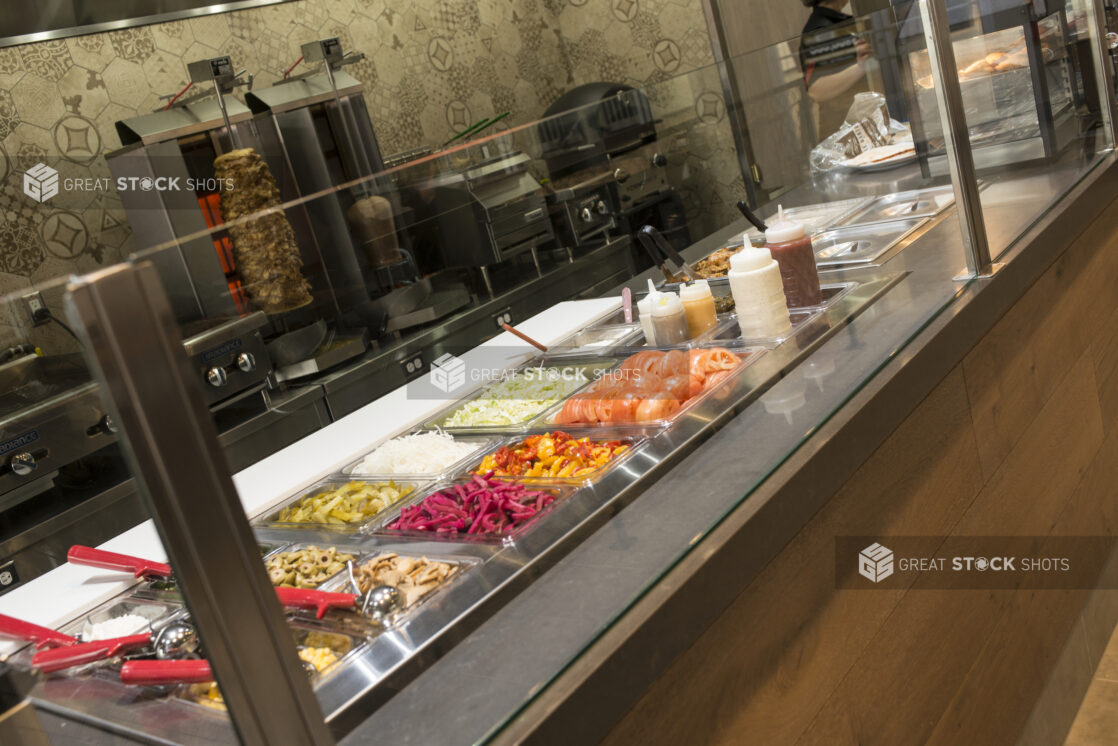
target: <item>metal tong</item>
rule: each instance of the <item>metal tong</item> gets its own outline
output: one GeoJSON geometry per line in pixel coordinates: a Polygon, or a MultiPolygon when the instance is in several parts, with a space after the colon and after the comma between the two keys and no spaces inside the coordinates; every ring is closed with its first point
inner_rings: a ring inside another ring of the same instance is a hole
{"type": "Polygon", "coordinates": [[[32,643],[39,649],[77,644],[78,639],[49,628],[44,627],[9,616],[0,614],[0,636],[10,637],[32,643]]]}
{"type": "Polygon", "coordinates": [[[657,229],[650,225],[645,225],[637,234],[638,239],[652,259],[653,263],[661,268],[666,275],[683,277],[685,281],[692,281],[697,276],[690,264],[686,262],[675,248],[657,229]]]}
{"type": "MultiPolygon", "coordinates": [[[[69,551],[67,556],[69,563],[131,573],[138,578],[172,578],[172,568],[167,564],[79,545],[74,545],[69,551]]],[[[275,591],[282,605],[287,608],[315,608],[317,618],[322,618],[330,608],[355,608],[357,595],[345,593],[333,593],[308,589],[276,587],[275,591]]]]}
{"type": "Polygon", "coordinates": [[[131,651],[150,646],[152,641],[152,636],[150,632],[83,643],[77,643],[37,652],[32,659],[32,666],[44,673],[50,673],[81,665],[85,665],[99,661],[112,659],[131,651]]]}
{"type": "Polygon", "coordinates": [[[285,587],[276,587],[275,591],[282,605],[288,608],[316,609],[316,618],[321,619],[330,608],[349,609],[356,609],[358,596],[352,593],[343,593],[285,587]]]}
{"type": "Polygon", "coordinates": [[[134,577],[146,579],[154,577],[168,579],[172,578],[172,570],[169,564],[157,562],[80,545],[72,545],[68,552],[67,559],[70,564],[89,566],[98,568],[132,573],[134,577]]]}

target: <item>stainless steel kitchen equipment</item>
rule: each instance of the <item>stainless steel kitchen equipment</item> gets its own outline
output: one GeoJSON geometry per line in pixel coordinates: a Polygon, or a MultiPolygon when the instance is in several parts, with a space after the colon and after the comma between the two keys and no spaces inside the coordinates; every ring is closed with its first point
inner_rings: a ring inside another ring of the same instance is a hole
{"type": "Polygon", "coordinates": [[[258,311],[232,321],[215,324],[209,329],[186,338],[183,343],[192,364],[206,384],[203,388],[203,396],[210,408],[226,405],[239,398],[253,395],[268,385],[272,367],[261,331],[269,323],[266,315],[258,311]]]}
{"type": "Polygon", "coordinates": [[[537,130],[552,190],[548,198],[557,231],[564,246],[575,249],[601,243],[601,237],[614,228],[631,236],[646,223],[656,226],[680,251],[690,243],[686,217],[678,196],[667,181],[668,157],[656,149],[657,129],[648,100],[643,93],[624,84],[601,82],[576,87],[559,98],[549,107],[537,130]]]}
{"type": "Polygon", "coordinates": [[[419,220],[428,221],[437,226],[439,259],[437,265],[444,267],[477,267],[480,271],[486,292],[492,297],[497,291],[491,277],[491,268],[525,253],[530,254],[537,274],[541,274],[538,249],[553,243],[554,235],[542,187],[529,170],[531,157],[501,141],[486,141],[466,148],[450,151],[439,159],[447,170],[420,181],[409,183],[410,193],[407,197],[419,220]]]}
{"type": "MultiPolygon", "coordinates": [[[[229,235],[218,229],[224,222],[213,162],[217,156],[243,146],[262,153],[285,201],[301,197],[298,179],[287,150],[274,142],[278,132],[274,117],[254,118],[251,111],[227,93],[239,86],[252,84],[235,75],[228,56],[191,63],[192,85],[210,82],[213,87],[169,104],[165,110],[116,123],[125,147],[107,157],[111,172],[120,179],[175,179],[176,189],[125,190],[120,193],[140,247],[151,247],[194,233],[210,235],[180,244],[178,251],[152,253],[190,347],[208,355],[211,342],[244,351],[245,356],[224,363],[222,371],[197,360],[210,404],[232,400],[260,391],[272,368],[260,341],[295,331],[324,318],[330,321],[332,345],[329,350],[313,350],[297,367],[279,371],[282,378],[295,378],[360,355],[366,348],[364,328],[379,333],[384,323],[383,315],[372,305],[344,217],[336,203],[319,199],[284,211],[295,236],[314,300],[310,306],[267,317],[259,313],[250,321],[236,318],[253,309],[244,292],[229,235]],[[202,340],[191,341],[194,324],[206,326],[202,340]]],[[[362,155],[365,172],[380,163],[373,139],[371,155],[362,155]]],[[[315,76],[291,83],[291,93],[315,86],[315,76]]],[[[323,147],[303,144],[290,150],[296,153],[322,152],[323,147]]],[[[361,110],[345,110],[358,120],[365,108],[347,94],[347,102],[361,110]]],[[[334,100],[338,96],[330,88],[323,95],[334,100]]],[[[314,166],[299,172],[305,174],[316,174],[314,166]]]]}
{"type": "Polygon", "coordinates": [[[299,206],[285,211],[302,255],[304,275],[311,284],[313,304],[272,317],[252,309],[236,265],[231,239],[225,230],[213,160],[236,146],[250,148],[262,154],[280,189],[294,195],[294,177],[286,161],[263,147],[258,118],[228,92],[251,85],[251,77],[236,73],[228,56],[191,63],[192,82],[185,96],[174,97],[162,110],[115,123],[124,147],[105,156],[114,180],[128,187],[118,190],[140,251],[154,263],[170,299],[203,394],[214,415],[230,462],[245,467],[330,421],[322,388],[305,385],[297,391],[272,390],[276,383],[267,343],[322,320],[336,332],[331,349],[311,349],[299,360],[286,360],[286,365],[308,362],[316,369],[323,357],[351,359],[365,351],[364,332],[337,334],[341,314],[338,293],[352,284],[333,281],[340,262],[324,256],[309,212],[299,206]],[[144,179],[174,188],[143,189],[144,179]],[[174,249],[150,250],[174,242],[174,249]],[[201,236],[187,241],[179,237],[201,236]]]}
{"type": "Polygon", "coordinates": [[[332,197],[308,200],[303,206],[313,229],[308,237],[324,257],[328,278],[339,307],[351,326],[370,328],[373,337],[379,336],[384,320],[369,304],[377,294],[390,290],[395,280],[414,281],[416,272],[409,258],[406,234],[395,229],[402,210],[389,181],[367,178],[384,170],[384,163],[371,122],[361,83],[341,69],[364,58],[362,54],[344,53],[337,37],[304,44],[302,50],[305,63],[322,62],[321,69],[285,78],[272,87],[245,93],[246,103],[256,116],[256,125],[264,150],[283,159],[286,178],[280,188],[285,200],[293,200],[360,179],[358,186],[334,191],[332,197]]]}
{"type": "Polygon", "coordinates": [[[57,566],[76,530],[94,537],[108,538],[142,520],[134,511],[135,503],[116,487],[127,475],[117,452],[117,431],[80,353],[41,355],[30,352],[0,364],[0,595],[57,566]]]}
{"type": "Polygon", "coordinates": [[[32,352],[0,365],[0,460],[0,512],[51,488],[60,468],[116,441],[115,430],[80,354],[74,353],[40,357],[32,352]]]}

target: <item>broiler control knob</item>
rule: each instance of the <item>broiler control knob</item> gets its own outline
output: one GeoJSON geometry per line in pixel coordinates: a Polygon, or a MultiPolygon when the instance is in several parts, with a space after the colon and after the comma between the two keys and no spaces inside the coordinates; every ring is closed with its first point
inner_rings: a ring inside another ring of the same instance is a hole
{"type": "Polygon", "coordinates": [[[21,452],[12,456],[9,463],[11,469],[17,476],[26,476],[33,472],[37,466],[36,460],[32,454],[28,452],[21,452]]]}
{"type": "Polygon", "coordinates": [[[603,216],[609,214],[609,208],[607,204],[602,200],[598,200],[595,206],[598,213],[603,216]]]}
{"type": "Polygon", "coordinates": [[[209,384],[217,388],[224,386],[227,382],[227,375],[224,369],[219,367],[212,367],[207,371],[206,378],[209,384]]]}
{"type": "Polygon", "coordinates": [[[651,164],[656,167],[665,167],[668,162],[666,156],[660,153],[655,153],[651,158],[651,164]]]}
{"type": "Polygon", "coordinates": [[[237,366],[242,372],[249,373],[255,370],[256,366],[254,355],[248,352],[242,352],[237,356],[236,361],[237,366]]]}
{"type": "Polygon", "coordinates": [[[584,207],[580,212],[580,217],[584,222],[589,223],[593,222],[594,218],[593,214],[589,207],[584,207]]]}
{"type": "Polygon", "coordinates": [[[617,168],[614,172],[613,176],[618,183],[623,183],[628,180],[630,176],[628,172],[621,168],[617,168]]]}

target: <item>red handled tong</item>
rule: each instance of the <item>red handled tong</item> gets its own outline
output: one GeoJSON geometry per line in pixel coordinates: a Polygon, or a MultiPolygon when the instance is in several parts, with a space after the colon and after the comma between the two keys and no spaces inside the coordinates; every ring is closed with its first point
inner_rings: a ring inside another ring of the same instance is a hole
{"type": "Polygon", "coordinates": [[[212,681],[214,677],[209,662],[201,659],[179,659],[175,660],[131,660],[123,663],[120,673],[120,678],[123,684],[143,686],[166,685],[184,683],[200,683],[212,681]]]}
{"type": "Polygon", "coordinates": [[[357,595],[350,593],[341,593],[285,587],[276,587],[275,591],[282,605],[288,608],[310,608],[316,610],[316,618],[321,619],[330,608],[356,608],[357,595]]]}
{"type": "Polygon", "coordinates": [[[64,634],[52,629],[44,627],[12,617],[0,614],[0,636],[11,637],[33,643],[38,648],[73,645],[79,642],[77,638],[64,634]]]}
{"type": "Polygon", "coordinates": [[[84,643],[76,643],[52,649],[36,652],[32,659],[32,666],[45,673],[50,673],[76,666],[116,657],[126,652],[149,645],[151,641],[150,633],[139,634],[84,643]]]}
{"type": "Polygon", "coordinates": [[[80,545],[73,545],[68,552],[67,557],[69,563],[132,573],[137,578],[150,578],[154,577],[169,578],[173,575],[170,565],[80,545]]]}
{"type": "MultiPolygon", "coordinates": [[[[68,552],[68,561],[74,564],[85,565],[106,569],[123,571],[133,573],[136,578],[163,577],[171,577],[171,567],[166,564],[78,545],[74,545],[68,552]]],[[[356,594],[327,592],[308,589],[277,587],[276,592],[281,603],[288,608],[306,608],[315,609],[317,618],[322,618],[330,608],[355,608],[357,598],[356,594]]]]}

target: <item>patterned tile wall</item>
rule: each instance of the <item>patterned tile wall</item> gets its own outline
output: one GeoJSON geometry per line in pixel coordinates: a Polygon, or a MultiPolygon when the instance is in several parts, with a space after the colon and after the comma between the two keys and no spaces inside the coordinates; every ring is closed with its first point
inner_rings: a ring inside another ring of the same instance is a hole
{"type": "Polygon", "coordinates": [[[64,178],[108,178],[104,153],[120,146],[114,122],[154,110],[187,82],[186,62],[224,53],[256,75],[257,87],[272,85],[297,58],[301,42],[338,35],[346,48],[367,53],[367,59],[347,69],[364,83],[375,130],[384,153],[441,142],[473,121],[509,110],[509,124],[535,119],[561,93],[581,83],[609,79],[647,88],[657,108],[700,123],[686,144],[692,154],[673,163],[694,211],[720,209],[741,186],[716,77],[708,74],[655,92],[660,81],[711,64],[712,56],[700,0],[416,0],[407,4],[381,0],[300,0],[286,4],[0,50],[0,294],[113,263],[135,249],[119,198],[111,191],[66,191],[40,206],[21,194],[21,172],[42,160],[56,167],[64,178]]]}

